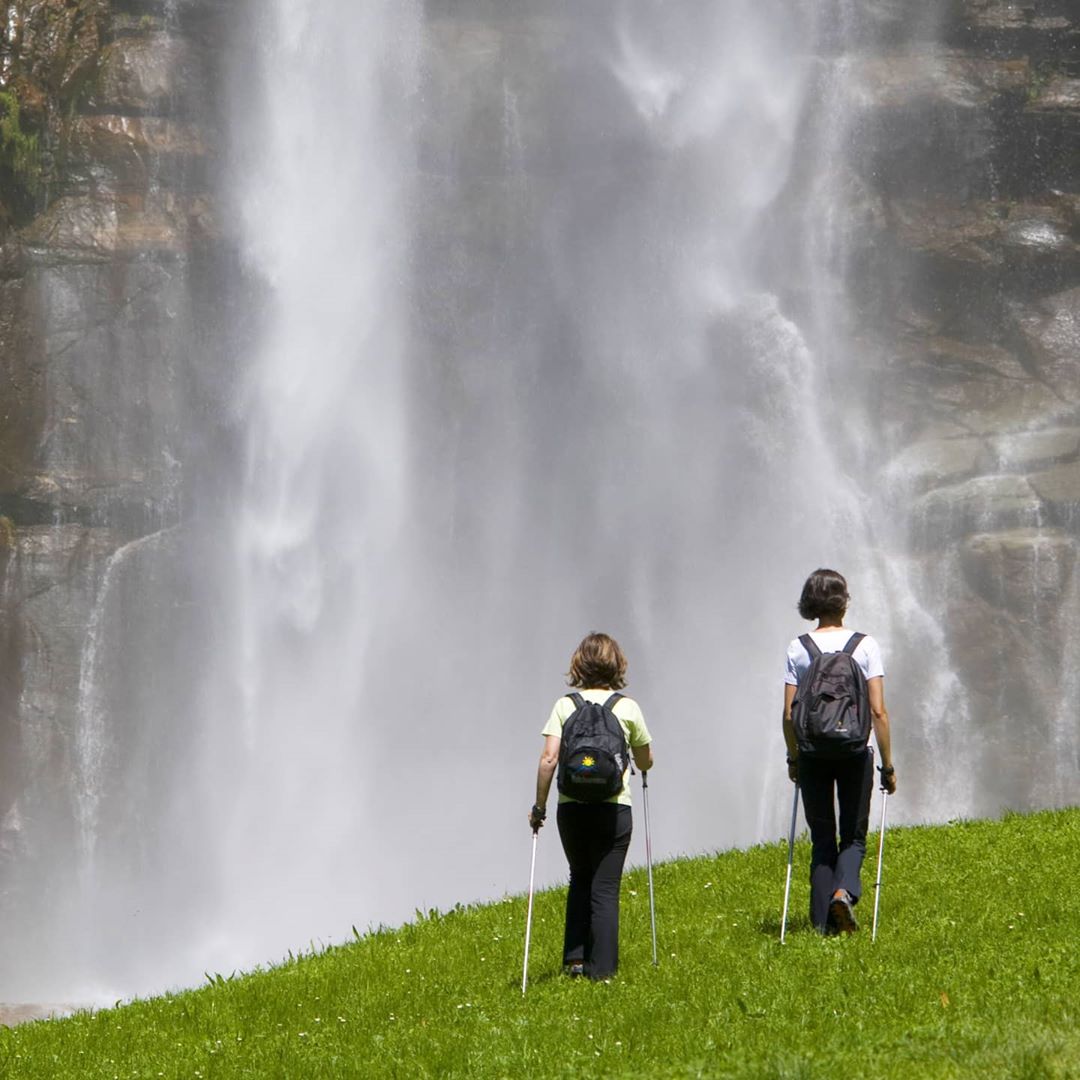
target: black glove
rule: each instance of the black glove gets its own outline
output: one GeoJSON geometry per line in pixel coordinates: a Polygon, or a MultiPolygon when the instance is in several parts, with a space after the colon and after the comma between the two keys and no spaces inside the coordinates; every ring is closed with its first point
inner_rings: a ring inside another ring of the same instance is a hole
{"type": "Polygon", "coordinates": [[[529,813],[529,825],[535,833],[542,827],[546,818],[546,808],[534,804],[529,813]]]}

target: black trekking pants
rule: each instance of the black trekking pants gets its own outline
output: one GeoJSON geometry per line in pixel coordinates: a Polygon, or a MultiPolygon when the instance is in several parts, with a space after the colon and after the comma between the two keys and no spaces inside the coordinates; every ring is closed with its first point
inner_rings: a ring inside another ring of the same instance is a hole
{"type": "Polygon", "coordinates": [[[619,897],[622,872],[632,833],[631,807],[612,803],[586,804],[569,802],[559,804],[557,812],[558,830],[569,865],[570,879],[567,898],[563,956],[564,964],[584,963],[584,973],[595,980],[613,975],[618,967],[619,897]]]}
{"type": "Polygon", "coordinates": [[[837,889],[845,889],[856,904],[862,892],[860,873],[865,854],[873,781],[874,759],[872,750],[868,747],[864,753],[840,759],[822,759],[801,755],[798,759],[798,777],[812,842],[810,917],[815,928],[823,932],[829,930],[828,919],[830,900],[837,889]],[[839,844],[837,840],[837,821],[834,804],[834,792],[839,811],[839,844]]]}

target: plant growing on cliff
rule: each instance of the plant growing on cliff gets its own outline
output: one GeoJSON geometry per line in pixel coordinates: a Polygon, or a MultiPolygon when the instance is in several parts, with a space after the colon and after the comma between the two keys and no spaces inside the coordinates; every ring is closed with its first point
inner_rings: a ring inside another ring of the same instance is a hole
{"type": "Polygon", "coordinates": [[[34,194],[39,186],[41,169],[38,139],[37,135],[23,131],[19,101],[15,93],[10,90],[0,90],[0,167],[10,173],[18,184],[29,194],[34,194]]]}

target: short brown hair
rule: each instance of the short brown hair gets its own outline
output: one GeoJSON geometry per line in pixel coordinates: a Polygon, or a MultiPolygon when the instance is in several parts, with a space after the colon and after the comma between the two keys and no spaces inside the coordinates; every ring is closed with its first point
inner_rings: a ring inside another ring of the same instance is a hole
{"type": "Polygon", "coordinates": [[[799,614],[806,620],[820,619],[824,616],[844,616],[850,601],[846,580],[838,571],[820,567],[810,575],[804,585],[798,606],[799,614]]]}
{"type": "Polygon", "coordinates": [[[626,685],[627,661],[617,642],[606,633],[592,632],[583,639],[572,656],[568,676],[568,685],[579,688],[605,688],[617,691],[626,685]]]}

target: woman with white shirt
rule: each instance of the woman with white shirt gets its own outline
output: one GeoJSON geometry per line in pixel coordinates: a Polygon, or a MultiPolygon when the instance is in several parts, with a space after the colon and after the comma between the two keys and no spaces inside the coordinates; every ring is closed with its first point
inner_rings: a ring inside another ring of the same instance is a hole
{"type": "MultiPolygon", "coordinates": [[[[861,894],[860,871],[865,854],[875,757],[868,743],[862,750],[839,757],[800,756],[791,709],[798,689],[814,658],[799,637],[788,646],[783,719],[789,778],[799,784],[812,844],[810,917],[815,928],[824,933],[852,932],[858,928],[853,910],[861,894]],[[837,804],[839,808],[839,841],[837,834],[837,804]]],[[[808,636],[821,653],[842,652],[854,635],[842,624],[850,601],[845,577],[832,569],[818,569],[806,580],[798,606],[801,617],[819,623],[808,636]]],[[[896,776],[892,761],[889,722],[884,700],[884,670],[879,645],[868,634],[850,652],[865,677],[872,727],[881,760],[881,782],[890,795],[896,792],[896,776]]]]}

